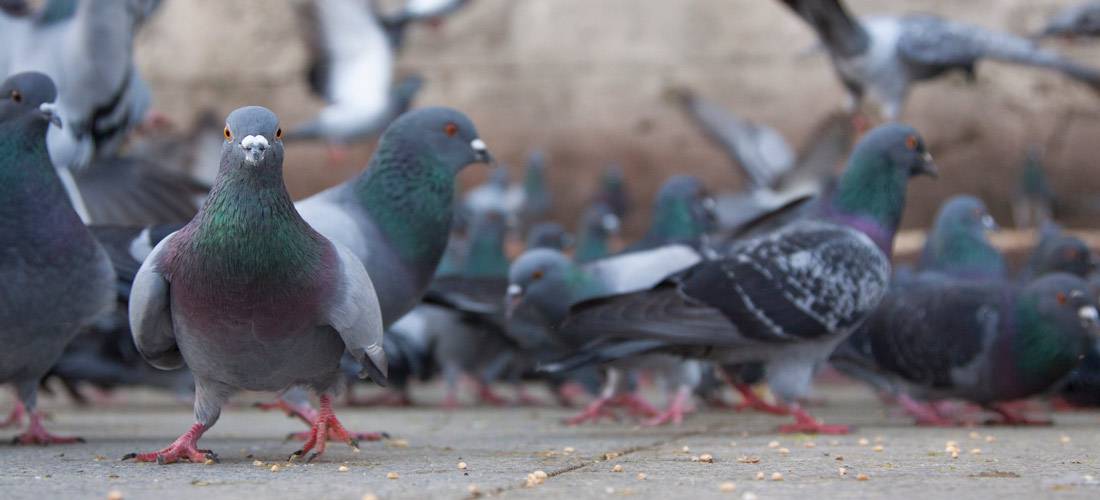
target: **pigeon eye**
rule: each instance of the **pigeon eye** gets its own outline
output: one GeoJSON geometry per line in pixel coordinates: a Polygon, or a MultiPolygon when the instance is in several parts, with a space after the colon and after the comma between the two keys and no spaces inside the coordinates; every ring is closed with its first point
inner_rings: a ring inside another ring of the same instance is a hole
{"type": "Polygon", "coordinates": [[[539,270],[532,273],[531,277],[533,281],[535,281],[540,280],[543,276],[544,275],[543,271],[539,270]]]}
{"type": "Polygon", "coordinates": [[[1063,292],[1058,292],[1056,296],[1056,299],[1058,303],[1064,305],[1067,301],[1067,297],[1065,293],[1063,292]]]}
{"type": "Polygon", "coordinates": [[[225,126],[223,130],[223,134],[226,141],[232,141],[233,137],[233,135],[229,127],[225,126]]]}
{"type": "Polygon", "coordinates": [[[13,102],[17,103],[21,103],[23,101],[23,97],[21,93],[17,90],[12,90],[10,96],[13,102]]]}
{"type": "Polygon", "coordinates": [[[453,123],[447,123],[444,127],[444,133],[449,137],[453,137],[457,134],[459,129],[457,125],[453,123]]]}
{"type": "Polygon", "coordinates": [[[282,140],[283,136],[283,130],[281,127],[276,130],[275,135],[275,139],[280,140],[282,140]]]}
{"type": "Polygon", "coordinates": [[[915,136],[911,135],[906,137],[905,146],[910,150],[916,150],[919,143],[918,139],[915,136]]]}

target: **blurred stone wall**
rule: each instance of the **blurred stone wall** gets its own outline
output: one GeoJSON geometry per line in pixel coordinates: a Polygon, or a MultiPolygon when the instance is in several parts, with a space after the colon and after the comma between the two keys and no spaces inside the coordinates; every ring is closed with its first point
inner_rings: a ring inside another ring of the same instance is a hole
{"type": "MultiPolygon", "coordinates": [[[[741,181],[731,164],[662,97],[668,85],[685,84],[754,120],[774,125],[799,146],[817,119],[841,106],[843,95],[825,56],[805,54],[816,40],[810,30],[775,0],[473,0],[472,5],[439,28],[414,27],[398,66],[399,73],[416,71],[428,77],[419,105],[450,105],[470,114],[490,148],[519,175],[524,156],[535,147],[549,153],[559,218],[572,223],[592,188],[601,166],[614,160],[625,165],[634,195],[642,208],[628,227],[636,231],[662,178],[679,172],[701,175],[715,191],[737,188],[741,181]]],[[[943,172],[939,181],[918,180],[911,189],[906,225],[927,225],[942,198],[965,191],[985,197],[1000,220],[1007,224],[1023,152],[1032,142],[1045,146],[1054,188],[1062,195],[1080,197],[1098,191],[1096,139],[1100,133],[1100,101],[1088,89],[1050,72],[983,62],[973,85],[957,75],[915,88],[903,117],[923,131],[943,172]]],[[[137,58],[154,91],[156,107],[185,124],[204,108],[223,114],[242,104],[271,106],[287,124],[303,121],[322,106],[304,84],[305,53],[291,0],[166,0],[163,9],[139,37],[137,58]]],[[[848,0],[853,10],[864,14],[924,11],[1019,34],[1035,30],[1052,11],[1077,0],[848,0]]],[[[295,195],[304,196],[356,173],[369,159],[370,145],[360,146],[346,165],[327,165],[321,145],[298,145],[288,150],[287,178],[295,195]]],[[[1077,59],[1100,68],[1100,41],[1075,45],[1050,44],[1077,59]]],[[[465,186],[484,179],[486,169],[472,168],[461,176],[465,186]]]]}

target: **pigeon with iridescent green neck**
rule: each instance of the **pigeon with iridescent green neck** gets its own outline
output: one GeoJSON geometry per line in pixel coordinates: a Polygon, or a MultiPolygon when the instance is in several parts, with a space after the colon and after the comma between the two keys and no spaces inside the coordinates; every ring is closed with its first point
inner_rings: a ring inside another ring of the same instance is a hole
{"type": "Polygon", "coordinates": [[[306,223],[295,208],[283,182],[283,133],[275,114],[263,107],[245,107],[232,112],[226,120],[220,170],[214,186],[199,214],[183,228],[162,240],[151,252],[135,277],[129,305],[131,327],[136,347],[157,368],[172,369],[187,363],[195,378],[195,424],[167,448],[153,452],[128,454],[125,458],[163,463],[180,461],[203,462],[217,457],[210,451],[197,448],[197,440],[214,425],[227,398],[237,390],[284,391],[291,387],[306,387],[320,394],[320,413],[313,421],[310,437],[294,457],[316,450],[311,459],[324,452],[329,435],[358,446],[332,412],[331,395],[341,377],[340,360],[346,351],[361,365],[360,376],[385,384],[387,367],[382,345],[383,319],[374,287],[360,259],[344,245],[325,238],[306,223]]]}
{"type": "Polygon", "coordinates": [[[4,256],[0,261],[0,342],[4,347],[0,354],[0,383],[14,384],[18,398],[17,413],[27,412],[31,418],[28,429],[13,440],[17,444],[71,443],[79,439],[54,436],[45,430],[36,403],[38,384],[79,332],[111,309],[114,303],[113,271],[107,254],[87,229],[70,203],[47,152],[46,135],[51,122],[57,122],[51,106],[58,93],[50,78],[40,73],[18,73],[0,83],[0,235],[4,256]]]}
{"type": "Polygon", "coordinates": [[[627,252],[651,249],[670,244],[683,244],[699,249],[703,247],[707,234],[715,229],[714,201],[709,195],[701,180],[693,176],[677,175],[669,178],[661,187],[654,202],[650,226],[643,238],[626,249],[627,252]]]}
{"type": "Polygon", "coordinates": [[[588,207],[582,216],[578,229],[578,239],[573,258],[577,263],[588,263],[609,256],[611,252],[610,248],[611,238],[618,234],[621,225],[620,220],[607,203],[595,202],[588,207]]]}
{"type": "Polygon", "coordinates": [[[982,201],[972,196],[960,195],[950,199],[942,206],[925,243],[918,265],[918,270],[937,272],[960,279],[981,280],[1003,280],[1008,274],[1003,254],[989,242],[988,233],[997,229],[997,225],[982,201]]]}

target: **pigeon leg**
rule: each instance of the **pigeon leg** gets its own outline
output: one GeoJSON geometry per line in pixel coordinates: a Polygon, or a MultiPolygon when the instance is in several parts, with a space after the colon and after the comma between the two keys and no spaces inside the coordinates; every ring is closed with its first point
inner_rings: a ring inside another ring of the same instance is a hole
{"type": "Polygon", "coordinates": [[[733,408],[737,411],[740,412],[746,409],[751,409],[766,413],[777,415],[787,415],[791,413],[787,408],[780,406],[771,404],[762,399],[748,384],[734,383],[733,387],[742,396],[742,401],[733,408]]]}
{"type": "Polygon", "coordinates": [[[846,434],[850,432],[850,428],[845,425],[830,425],[822,423],[813,417],[799,406],[796,404],[790,406],[790,412],[795,418],[795,423],[780,426],[778,430],[783,433],[835,434],[846,434]]]}
{"type": "Polygon", "coordinates": [[[671,423],[675,425],[680,425],[685,414],[691,411],[689,404],[692,391],[692,387],[684,385],[680,387],[673,398],[670,402],[665,411],[648,420],[643,423],[644,426],[657,426],[671,423]]]}
{"type": "Polygon", "coordinates": [[[323,393],[320,397],[320,409],[318,417],[312,424],[309,437],[300,449],[292,454],[290,459],[295,459],[303,456],[310,451],[315,450],[306,461],[311,461],[323,454],[326,448],[326,444],[329,439],[344,441],[356,451],[358,451],[358,440],[346,430],[336,417],[332,408],[331,396],[323,393]]]}
{"type": "Polygon", "coordinates": [[[13,408],[6,419],[0,422],[0,428],[4,428],[8,427],[21,425],[23,417],[25,413],[23,402],[16,401],[13,408]]]}
{"type": "Polygon", "coordinates": [[[476,380],[477,390],[477,395],[480,402],[493,406],[505,406],[508,402],[494,392],[489,384],[480,380],[476,380]]]}
{"type": "Polygon", "coordinates": [[[634,416],[645,417],[656,417],[660,412],[636,392],[629,392],[629,393],[618,395],[612,401],[613,405],[625,407],[630,414],[634,416]]]}
{"type": "Polygon", "coordinates": [[[522,383],[515,384],[515,399],[514,404],[518,406],[542,406],[544,403],[538,398],[530,394],[522,383]]]}
{"type": "Polygon", "coordinates": [[[919,426],[937,426],[946,427],[959,425],[956,422],[944,417],[934,405],[917,401],[913,399],[907,394],[901,394],[896,397],[897,402],[907,414],[915,418],[915,424],[919,426]]]}
{"type": "Polygon", "coordinates": [[[1001,420],[987,422],[987,425],[1035,426],[1049,426],[1054,424],[1051,420],[1044,420],[1032,419],[1015,410],[1003,405],[994,405],[989,408],[1001,416],[1001,420]]]}
{"type": "Polygon", "coordinates": [[[265,411],[279,410],[285,412],[288,417],[297,418],[307,425],[312,425],[312,423],[317,417],[317,411],[307,404],[306,405],[291,403],[280,397],[273,402],[267,403],[255,403],[255,407],[265,411]]]}
{"type": "Polygon", "coordinates": [[[612,397],[601,397],[590,404],[580,413],[575,416],[565,420],[565,424],[573,426],[588,422],[597,422],[605,417],[618,419],[609,407],[614,405],[612,397]]]}
{"type": "MultiPolygon", "coordinates": [[[[317,421],[320,417],[320,413],[307,404],[301,405],[287,402],[281,398],[274,403],[268,404],[287,412],[288,416],[299,418],[311,427],[310,431],[291,433],[287,436],[286,440],[300,440],[307,441],[311,439],[317,421]]],[[[329,429],[328,440],[335,441],[346,441],[349,436],[359,441],[379,441],[389,437],[385,432],[348,433],[344,431],[346,435],[338,435],[330,425],[329,429]]]]}
{"type": "Polygon", "coordinates": [[[181,460],[186,460],[192,463],[204,463],[209,460],[217,461],[217,456],[211,450],[197,449],[197,440],[202,436],[206,429],[202,423],[196,422],[189,430],[178,438],[170,445],[162,450],[146,453],[130,453],[124,456],[122,460],[132,459],[137,462],[154,462],[163,465],[177,462],[181,460]]]}
{"type": "Polygon", "coordinates": [[[578,383],[571,381],[569,381],[557,387],[555,391],[555,398],[560,407],[571,408],[576,404],[574,403],[575,399],[583,397],[586,393],[585,389],[578,383]]]}
{"type": "Polygon", "coordinates": [[[61,444],[84,443],[83,439],[79,437],[61,437],[53,435],[46,431],[42,423],[43,418],[41,412],[28,412],[30,415],[28,429],[22,434],[12,439],[12,444],[21,445],[29,445],[33,444],[38,445],[61,444]]]}

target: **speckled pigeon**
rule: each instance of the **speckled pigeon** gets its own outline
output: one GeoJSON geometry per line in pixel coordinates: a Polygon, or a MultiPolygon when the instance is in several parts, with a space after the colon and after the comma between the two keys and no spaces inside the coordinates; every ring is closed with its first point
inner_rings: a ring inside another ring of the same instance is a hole
{"type": "Polygon", "coordinates": [[[666,352],[714,360],[724,364],[764,362],[770,387],[796,418],[796,424],[781,427],[784,432],[847,432],[847,427],[822,425],[803,410],[796,401],[807,395],[815,366],[827,359],[832,350],[858,327],[886,293],[893,242],[904,209],[906,188],[911,176],[936,172],[922,140],[913,128],[899,124],[889,124],[874,129],[859,142],[835,191],[817,206],[817,215],[789,224],[770,234],[738,242],[716,259],[704,261],[645,290],[588,301],[573,307],[562,329],[590,341],[584,353],[562,363],[562,367],[616,359],[649,352],[666,352]]]}
{"type": "Polygon", "coordinates": [[[82,328],[88,326],[114,305],[114,275],[108,255],[92,236],[73,209],[48,155],[46,141],[47,127],[56,119],[49,104],[57,98],[57,91],[50,78],[41,73],[27,72],[10,76],[0,86],[0,215],[0,232],[4,257],[0,261],[0,341],[5,347],[0,354],[0,382],[15,384],[20,405],[31,415],[28,429],[13,441],[18,444],[70,443],[78,439],[52,436],[43,427],[41,414],[37,412],[36,396],[39,382],[82,328]]]}
{"type": "Polygon", "coordinates": [[[850,111],[856,111],[864,95],[881,102],[884,119],[898,120],[911,83],[936,77],[957,69],[973,76],[978,62],[986,59],[1047,68],[1059,71],[1094,88],[1100,86],[1100,73],[1047,50],[1041,49],[1028,39],[926,14],[856,18],[849,13],[842,0],[781,0],[815,30],[828,51],[837,74],[848,91],[850,111]]]}

